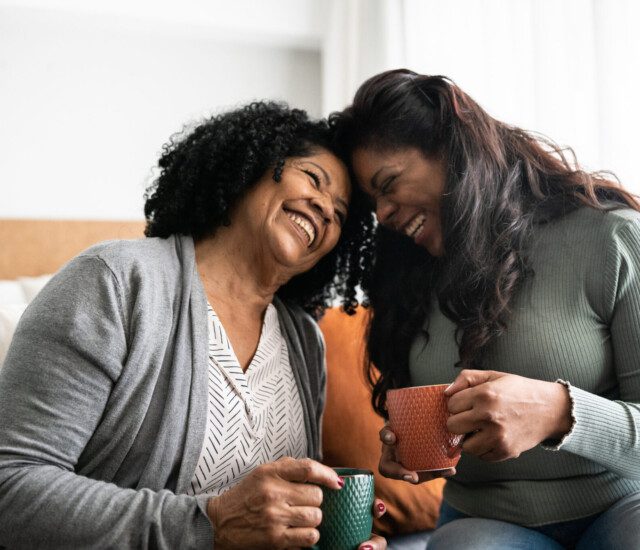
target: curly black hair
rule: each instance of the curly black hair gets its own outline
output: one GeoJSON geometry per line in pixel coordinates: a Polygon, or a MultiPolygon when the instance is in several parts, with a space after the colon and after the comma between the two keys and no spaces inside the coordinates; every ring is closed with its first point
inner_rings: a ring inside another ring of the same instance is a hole
{"type": "MultiPolygon", "coordinates": [[[[346,160],[345,154],[333,139],[333,133],[325,120],[311,120],[304,110],[289,108],[285,103],[260,101],[207,119],[193,129],[176,133],[164,147],[159,161],[160,175],[146,190],[144,211],[147,222],[145,236],[166,238],[174,234],[190,235],[196,240],[215,233],[217,227],[230,224],[229,212],[237,202],[268,170],[272,170],[274,182],[280,181],[285,159],[306,156],[321,147],[346,160]]],[[[356,289],[363,277],[363,251],[369,250],[374,221],[363,194],[353,185],[349,213],[337,246],[309,271],[296,276],[278,290],[277,295],[299,305],[317,318],[330,303],[340,297],[345,312],[352,314],[357,306],[356,289]]]]}

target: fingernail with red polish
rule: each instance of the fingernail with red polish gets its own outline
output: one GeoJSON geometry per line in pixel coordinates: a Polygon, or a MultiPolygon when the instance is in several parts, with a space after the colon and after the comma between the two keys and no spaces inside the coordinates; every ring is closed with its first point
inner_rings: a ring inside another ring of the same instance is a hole
{"type": "Polygon", "coordinates": [[[345,482],[344,479],[345,478],[339,477],[338,479],[338,483],[341,488],[344,487],[345,482]]]}
{"type": "Polygon", "coordinates": [[[380,512],[384,512],[386,508],[384,504],[385,503],[378,503],[377,507],[380,512]]]}
{"type": "Polygon", "coordinates": [[[373,550],[373,547],[370,545],[365,545],[361,547],[361,550],[373,550]]]}

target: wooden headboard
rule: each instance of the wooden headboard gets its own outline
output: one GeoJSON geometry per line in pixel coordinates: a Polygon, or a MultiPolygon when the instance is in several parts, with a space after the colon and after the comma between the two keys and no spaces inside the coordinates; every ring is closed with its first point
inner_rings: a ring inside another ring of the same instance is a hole
{"type": "Polygon", "coordinates": [[[93,244],[110,239],[125,239],[142,237],[145,223],[141,221],[88,221],[0,219],[0,279],[13,279],[20,276],[36,276],[55,272],[70,259],[93,244]]]}

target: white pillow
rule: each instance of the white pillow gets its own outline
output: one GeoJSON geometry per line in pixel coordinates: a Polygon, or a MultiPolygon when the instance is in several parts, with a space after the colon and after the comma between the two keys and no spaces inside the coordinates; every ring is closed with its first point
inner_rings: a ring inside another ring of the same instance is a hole
{"type": "Polygon", "coordinates": [[[19,281],[15,280],[0,280],[0,306],[23,303],[27,301],[24,294],[23,288],[19,281]]]}
{"type": "Polygon", "coordinates": [[[19,320],[28,304],[46,284],[51,279],[52,275],[49,274],[35,277],[21,277],[16,280],[0,280],[0,367],[2,366],[12,338],[19,320]]]}
{"type": "Polygon", "coordinates": [[[12,338],[19,320],[27,306],[26,302],[21,304],[3,305],[0,306],[0,368],[2,366],[12,338]]]}

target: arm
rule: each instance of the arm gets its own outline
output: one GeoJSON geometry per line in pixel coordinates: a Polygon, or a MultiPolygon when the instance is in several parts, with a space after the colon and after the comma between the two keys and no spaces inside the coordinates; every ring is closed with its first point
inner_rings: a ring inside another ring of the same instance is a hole
{"type": "Polygon", "coordinates": [[[574,387],[569,388],[572,402],[572,414],[575,420],[573,429],[567,438],[557,447],[595,461],[623,477],[640,479],[640,224],[627,222],[617,233],[608,251],[608,272],[601,274],[611,292],[610,300],[612,304],[609,321],[614,365],[619,391],[619,400],[610,400],[574,387]]]}
{"type": "Polygon", "coordinates": [[[99,422],[127,356],[127,322],[120,288],[114,275],[100,258],[85,256],[76,259],[57,275],[27,309],[17,329],[0,377],[0,544],[13,548],[101,548],[105,547],[210,548],[214,539],[210,521],[199,509],[195,498],[164,491],[122,489],[113,484],[84,477],[74,472],[84,449],[99,422]]]}

